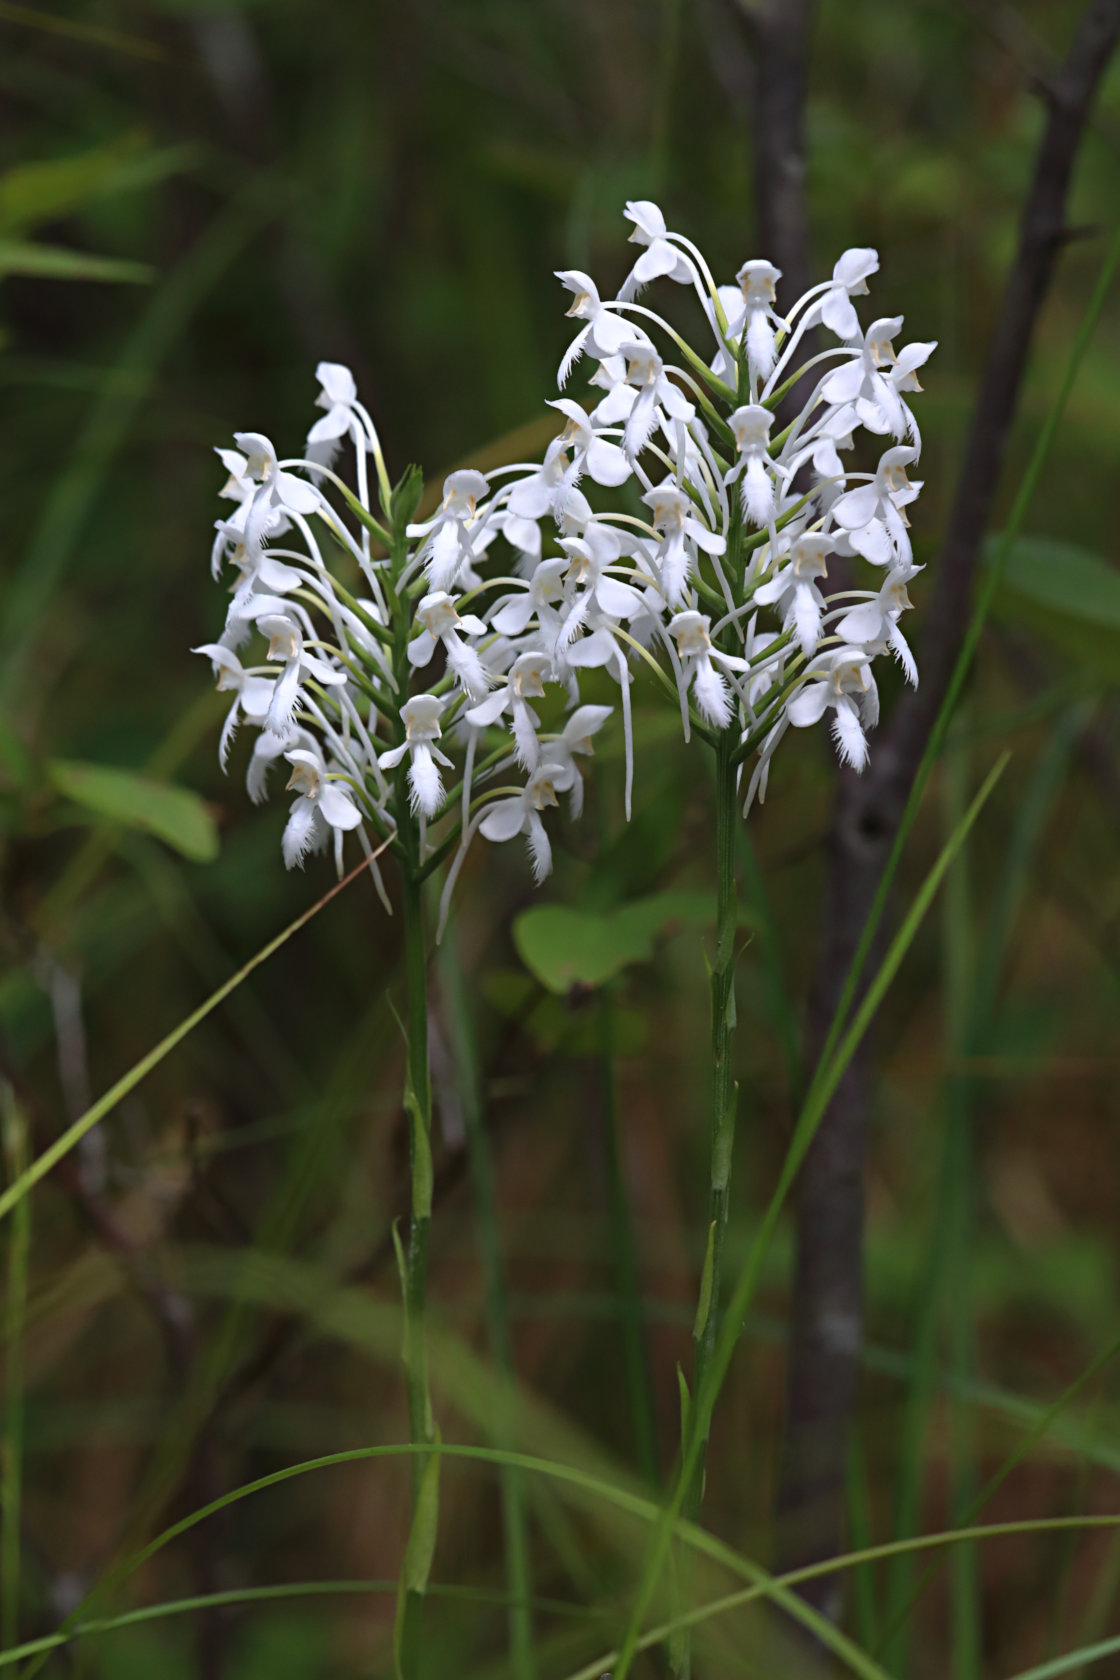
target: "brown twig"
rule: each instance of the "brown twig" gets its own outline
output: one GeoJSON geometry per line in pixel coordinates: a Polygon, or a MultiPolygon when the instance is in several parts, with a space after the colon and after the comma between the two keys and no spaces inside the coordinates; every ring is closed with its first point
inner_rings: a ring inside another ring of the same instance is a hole
{"type": "MultiPolygon", "coordinates": [[[[1120,35],[1120,0],[1090,0],[1066,60],[1043,87],[1049,113],[1021,220],[1019,241],[996,319],[933,588],[924,613],[921,691],[900,703],[890,729],[878,739],[867,775],[840,774],[831,833],[813,1017],[818,1033],[831,1020],[967,624],[981,545],[992,514],[1035,325],[1067,233],[1065,217],[1071,177],[1094,95],[1120,35]]],[[[869,1099],[868,1063],[857,1056],[841,1083],[802,1168],[798,1202],[797,1264],[791,1331],[787,1444],[779,1493],[783,1540],[778,1564],[787,1569],[843,1550],[846,1448],[862,1335],[863,1178],[869,1099]]],[[[827,1577],[804,1595],[827,1614],[837,1609],[837,1586],[827,1577]]]]}

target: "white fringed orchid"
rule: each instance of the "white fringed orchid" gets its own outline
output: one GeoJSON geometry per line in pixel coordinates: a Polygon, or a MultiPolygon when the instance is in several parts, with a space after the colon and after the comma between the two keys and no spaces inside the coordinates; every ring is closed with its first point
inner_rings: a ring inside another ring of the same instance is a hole
{"type": "Polygon", "coordinates": [[[913,683],[917,666],[900,626],[916,574],[906,513],[922,486],[907,475],[920,455],[920,435],[908,403],[933,344],[901,342],[902,317],[884,315],[862,328],[856,308],[878,270],[878,254],[863,246],[839,254],[828,278],[778,313],[779,270],[763,257],[743,262],[733,283],[717,283],[697,246],[669,228],[657,204],[637,199],[625,207],[637,256],[615,299],[580,269],[559,272],[577,330],[559,371],[561,386],[584,358],[587,390],[551,398],[558,427],[538,461],[452,472],[429,504],[414,473],[391,487],[377,434],[347,367],[321,362],[306,458],[281,461],[267,435],[247,431],[219,454],[227,474],[211,565],[233,573],[233,598],[221,640],[200,647],[232,702],[219,745],[224,766],[239,722],[259,730],[246,774],[251,798],[266,797],[270,768],[285,757],[297,796],[282,841],[288,864],[356,829],[368,854],[376,836],[416,875],[450,858],[443,913],[471,840],[525,837],[538,881],[553,863],[548,828],[563,794],[575,820],[585,793],[580,765],[617,708],[625,750],[624,807],[629,814],[636,761],[631,690],[653,664],[679,707],[685,736],[722,744],[745,804],[765,794],[770,764],[787,731],[828,720],[841,760],[861,769],[879,709],[873,661],[894,658],[913,683]],[[646,288],[684,287],[696,330],[672,328],[646,303],[646,288]],[[870,472],[848,465],[859,432],[887,442],[870,472]],[[805,333],[832,335],[833,346],[803,365],[805,333]],[[842,591],[830,593],[834,557],[848,570],[842,591]],[[260,634],[267,651],[238,652],[260,634]],[[862,563],[879,569],[863,588],[862,563]],[[601,702],[617,686],[618,708],[601,702]]]}

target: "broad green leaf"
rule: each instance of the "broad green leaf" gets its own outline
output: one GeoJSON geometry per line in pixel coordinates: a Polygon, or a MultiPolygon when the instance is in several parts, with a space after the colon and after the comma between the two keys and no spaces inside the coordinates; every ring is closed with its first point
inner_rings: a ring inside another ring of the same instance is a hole
{"type": "Polygon", "coordinates": [[[564,994],[574,985],[598,986],[617,975],[626,965],[651,959],[655,938],[673,925],[702,926],[714,918],[714,901],[709,893],[675,889],[633,901],[613,911],[596,912],[558,905],[537,906],[521,914],[514,923],[513,940],[523,962],[540,982],[553,992],[564,994]]]}
{"type": "Polygon", "coordinates": [[[1074,659],[1114,681],[1120,681],[1120,570],[1092,551],[1064,541],[1042,538],[1023,538],[1012,544],[1000,586],[1000,615],[1014,617],[1061,646],[1074,659]]]}
{"type": "Polygon", "coordinates": [[[202,798],[191,791],[119,768],[77,761],[53,760],[48,766],[48,779],[56,791],[90,811],[131,828],[139,828],[155,835],[193,862],[210,862],[219,852],[216,825],[202,798]]]}
{"type": "Polygon", "coordinates": [[[19,240],[0,239],[0,280],[12,274],[42,278],[142,284],[150,283],[156,274],[150,265],[124,259],[108,258],[59,246],[19,240]]]}

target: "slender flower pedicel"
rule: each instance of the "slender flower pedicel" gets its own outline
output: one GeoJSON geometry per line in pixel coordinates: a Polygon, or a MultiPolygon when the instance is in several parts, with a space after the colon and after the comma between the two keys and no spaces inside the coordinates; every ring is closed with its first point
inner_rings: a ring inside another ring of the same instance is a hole
{"type": "MultiPolygon", "coordinates": [[[[432,1172],[422,883],[446,861],[441,926],[470,844],[524,839],[537,883],[549,874],[557,808],[578,819],[583,804],[583,764],[615,708],[583,699],[584,672],[600,671],[615,688],[624,742],[626,815],[635,767],[630,684],[651,665],[679,711],[684,735],[715,751],[717,938],[712,974],[713,1079],[709,1237],[697,1322],[694,1382],[701,1382],[715,1342],[735,1105],[731,1068],[735,926],[734,823],[766,790],[771,758],[788,731],[826,723],[841,761],[861,770],[880,707],[873,662],[887,656],[916,684],[917,667],[899,625],[916,575],[906,510],[917,496],[920,435],[908,402],[932,343],[895,347],[901,316],[861,324],[856,308],[879,264],[873,249],[853,248],[783,316],[775,304],[780,271],[762,257],[745,261],[732,282],[718,286],[702,254],[647,200],[625,206],[638,256],[614,300],[580,270],[559,272],[578,329],[558,372],[562,388],[578,367],[588,372],[587,394],[553,397],[559,431],[539,462],[451,473],[427,517],[418,518],[423,484],[413,468],[392,488],[377,432],[345,366],[320,363],[318,407],[303,456],[282,460],[267,435],[246,431],[219,452],[234,510],[217,522],[211,565],[233,571],[232,600],[220,640],[198,648],[233,699],[219,746],[224,768],[239,723],[259,731],[246,774],[254,801],[267,795],[270,769],[286,762],[294,799],[281,844],[289,868],[330,846],[340,868],[347,834],[367,851],[384,841],[401,869],[409,1011],[408,1109],[413,1129],[414,1200],[408,1247],[400,1256],[406,1311],[405,1351],[413,1442],[434,1440],[421,1333],[432,1172]],[[645,303],[645,288],[674,284],[694,294],[697,337],[691,344],[645,303]],[[867,471],[848,464],[858,431],[870,438],[867,471]],[[804,361],[808,330],[836,341],[804,361]]],[[[402,1598],[399,1650],[414,1640],[415,1585],[402,1598]]],[[[416,1499],[429,1473],[423,1453],[415,1456],[416,1499]]]]}

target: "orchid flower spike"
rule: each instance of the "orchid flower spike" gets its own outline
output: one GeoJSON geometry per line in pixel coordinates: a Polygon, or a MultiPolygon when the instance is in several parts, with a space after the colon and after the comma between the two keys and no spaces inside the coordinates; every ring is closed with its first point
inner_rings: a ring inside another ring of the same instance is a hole
{"type": "Polygon", "coordinates": [[[916,576],[907,515],[922,486],[909,478],[922,443],[910,402],[933,344],[902,342],[902,316],[882,314],[863,330],[855,307],[880,267],[875,250],[853,246],[781,316],[776,310],[779,269],[763,257],[742,264],[733,285],[718,285],[702,253],[647,199],[625,205],[633,262],[616,299],[580,269],[559,271],[576,333],[560,367],[560,385],[586,355],[589,393],[552,397],[560,425],[538,459],[450,473],[435,512],[385,536],[380,514],[421,497],[414,473],[393,492],[376,429],[347,366],[322,361],[304,459],[282,460],[264,432],[242,432],[219,454],[226,476],[209,556],[214,575],[233,578],[224,631],[201,647],[230,702],[218,746],[224,769],[240,728],[255,732],[245,774],[251,799],[264,799],[273,767],[286,757],[295,798],[281,845],[289,865],[332,843],[339,867],[345,834],[355,831],[377,875],[371,840],[416,835],[415,857],[451,858],[440,901],[442,919],[473,836],[526,837],[537,880],[552,866],[545,816],[567,794],[573,818],[583,808],[582,768],[612,709],[598,701],[617,684],[625,812],[630,815],[635,758],[632,687],[651,664],[676,693],[686,740],[693,716],[741,747],[744,807],[765,795],[771,761],[788,732],[827,718],[842,760],[862,768],[879,705],[875,660],[892,657],[914,683],[918,667],[900,627],[916,576]],[[700,339],[690,345],[652,309],[632,301],[644,287],[691,285],[703,310],[700,339]],[[790,383],[803,335],[823,326],[840,343],[813,377],[790,383]],[[851,465],[861,432],[882,439],[873,473],[851,465]],[[244,650],[260,631],[268,653],[255,664],[244,650]],[[842,589],[830,583],[834,554],[848,563],[842,589]],[[780,394],[796,411],[775,425],[772,409],[780,394]],[[454,765],[458,796],[449,808],[443,777],[454,765]],[[523,787],[499,785],[511,764],[524,774],[523,787]],[[440,825],[430,851],[426,825],[440,825]]]}

